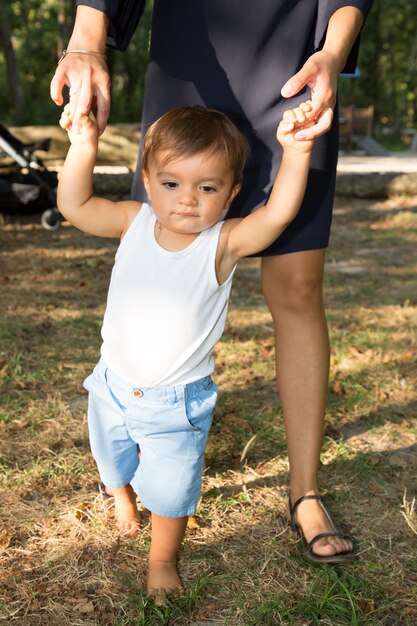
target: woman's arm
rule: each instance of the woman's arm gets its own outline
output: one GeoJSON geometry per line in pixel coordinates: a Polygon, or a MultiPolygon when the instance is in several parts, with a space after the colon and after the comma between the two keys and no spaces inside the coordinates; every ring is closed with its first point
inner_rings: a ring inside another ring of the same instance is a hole
{"type": "Polygon", "coordinates": [[[59,64],[51,83],[50,91],[51,97],[58,106],[63,104],[62,92],[64,85],[76,90],[82,90],[70,98],[72,117],[76,129],[82,116],[89,114],[94,101],[97,108],[96,115],[101,135],[105,131],[110,111],[110,79],[104,55],[106,44],[121,50],[125,50],[134,32],[145,7],[145,0],[76,0],[76,16],[72,35],[66,50],[89,50],[104,56],[70,53],[65,56],[59,64]]]}
{"type": "Polygon", "coordinates": [[[291,77],[283,87],[281,92],[284,97],[290,97],[296,94],[306,85],[310,88],[313,107],[313,113],[316,119],[316,124],[309,129],[303,129],[296,135],[296,139],[313,139],[325,133],[330,129],[333,119],[333,110],[336,99],[338,79],[340,73],[344,67],[353,45],[357,39],[364,21],[364,15],[361,10],[354,6],[343,6],[334,12],[329,19],[323,48],[310,57],[298,73],[291,77]]]}
{"type": "Polygon", "coordinates": [[[110,80],[104,55],[105,51],[108,25],[108,19],[104,12],[88,6],[78,6],[73,32],[66,50],[88,50],[103,55],[102,57],[83,53],[71,53],[66,55],[58,65],[50,87],[51,98],[60,107],[63,103],[63,97],[62,90],[65,85],[74,90],[80,89],[79,93],[71,96],[70,101],[74,132],[77,132],[81,117],[88,115],[95,99],[97,110],[97,121],[101,135],[106,126],[110,111],[110,80]]]}

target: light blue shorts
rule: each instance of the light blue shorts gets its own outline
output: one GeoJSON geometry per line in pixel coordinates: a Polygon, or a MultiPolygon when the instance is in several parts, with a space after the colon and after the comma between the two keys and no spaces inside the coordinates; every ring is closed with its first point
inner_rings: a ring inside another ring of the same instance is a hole
{"type": "Polygon", "coordinates": [[[88,420],[90,444],[102,481],[106,487],[117,488],[130,483],[144,506],[152,512],[165,517],[182,517],[195,513],[200,493],[205,449],[217,398],[217,386],[208,376],[195,382],[184,385],[153,387],[135,387],[113,373],[101,359],[93,372],[84,382],[84,386],[89,392],[88,420]]]}

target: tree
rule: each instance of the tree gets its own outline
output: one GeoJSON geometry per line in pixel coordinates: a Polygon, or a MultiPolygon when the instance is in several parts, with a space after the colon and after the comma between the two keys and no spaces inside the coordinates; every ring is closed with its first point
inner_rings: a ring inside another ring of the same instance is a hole
{"type": "Polygon", "coordinates": [[[13,45],[9,23],[7,7],[5,0],[0,0],[0,39],[3,50],[6,63],[10,97],[12,106],[19,117],[23,111],[24,99],[17,60],[13,45]]]}

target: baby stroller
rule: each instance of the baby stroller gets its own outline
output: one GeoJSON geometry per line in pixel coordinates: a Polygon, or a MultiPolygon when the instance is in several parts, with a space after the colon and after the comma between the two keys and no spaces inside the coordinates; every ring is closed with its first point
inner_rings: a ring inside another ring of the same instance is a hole
{"type": "Polygon", "coordinates": [[[60,226],[61,216],[56,206],[56,198],[57,176],[55,172],[49,172],[40,158],[34,154],[38,150],[48,151],[50,146],[50,138],[31,143],[23,143],[9,132],[4,126],[0,124],[0,212],[9,213],[19,212],[26,213],[41,211],[41,223],[46,230],[56,230],[60,226]]]}

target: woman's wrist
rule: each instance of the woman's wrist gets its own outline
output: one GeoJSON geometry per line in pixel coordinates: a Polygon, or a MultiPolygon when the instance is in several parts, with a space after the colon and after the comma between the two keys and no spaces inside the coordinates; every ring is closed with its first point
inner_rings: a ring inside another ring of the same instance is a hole
{"type": "Polygon", "coordinates": [[[324,55],[326,59],[327,65],[331,72],[336,74],[338,76],[344,68],[348,54],[343,51],[332,48],[330,45],[328,47],[324,46],[323,49],[316,53],[318,55],[324,55]]]}
{"type": "Polygon", "coordinates": [[[107,16],[102,12],[87,6],[81,5],[77,7],[76,18],[72,35],[67,47],[68,51],[77,49],[87,50],[104,55],[106,47],[108,20],[107,16]]]}
{"type": "Polygon", "coordinates": [[[338,9],[330,18],[325,42],[321,51],[326,53],[339,74],[343,69],[345,65],[352,47],[362,27],[364,19],[363,15],[360,10],[355,7],[348,6],[338,9]]]}

